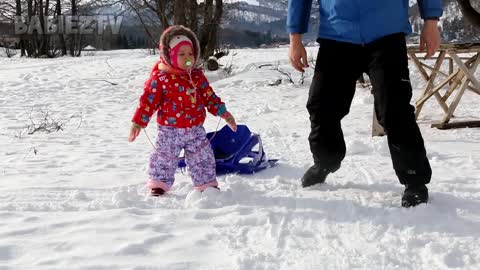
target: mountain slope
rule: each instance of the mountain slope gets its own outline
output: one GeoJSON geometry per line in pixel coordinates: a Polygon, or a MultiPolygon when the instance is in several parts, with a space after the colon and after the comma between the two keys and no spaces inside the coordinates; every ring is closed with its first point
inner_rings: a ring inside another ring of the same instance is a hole
{"type": "MultiPolygon", "coordinates": [[[[274,35],[287,37],[285,26],[286,25],[287,7],[287,1],[261,0],[256,1],[249,1],[248,3],[243,1],[231,4],[225,14],[225,28],[263,32],[269,32],[274,35]]],[[[441,19],[440,25],[443,30],[443,40],[447,42],[450,41],[471,41],[480,39],[480,31],[465,20],[456,1],[454,0],[444,0],[444,14],[441,19]]],[[[410,19],[414,33],[414,36],[420,33],[423,21],[420,17],[419,11],[416,0],[410,0],[410,19]]],[[[306,34],[306,39],[312,40],[316,38],[316,34],[318,27],[318,15],[312,12],[312,17],[310,21],[309,33],[306,34]]]]}

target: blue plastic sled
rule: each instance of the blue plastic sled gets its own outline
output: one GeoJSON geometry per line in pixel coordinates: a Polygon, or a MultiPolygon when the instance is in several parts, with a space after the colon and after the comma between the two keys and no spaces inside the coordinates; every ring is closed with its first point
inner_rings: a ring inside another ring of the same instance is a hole
{"type": "MultiPolygon", "coordinates": [[[[277,163],[278,159],[274,159],[268,160],[264,151],[260,136],[251,132],[246,125],[237,125],[237,132],[233,132],[226,124],[222,129],[216,132],[207,133],[207,137],[210,141],[216,161],[216,170],[217,174],[237,173],[242,174],[252,174],[266,168],[274,166],[277,163]],[[258,149],[254,150],[257,145],[258,145],[258,149]]],[[[180,158],[178,165],[182,169],[186,167],[185,158],[180,158]]]]}

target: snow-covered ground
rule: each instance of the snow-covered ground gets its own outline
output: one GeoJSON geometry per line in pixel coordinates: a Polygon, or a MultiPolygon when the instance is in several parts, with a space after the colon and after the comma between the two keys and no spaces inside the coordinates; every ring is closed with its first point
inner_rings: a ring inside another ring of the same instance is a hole
{"type": "MultiPolygon", "coordinates": [[[[279,165],[252,176],[229,175],[219,177],[222,192],[203,194],[201,198],[186,200],[192,188],[189,177],[179,172],[172,192],[161,198],[150,197],[144,186],[148,157],[152,147],[144,133],[133,143],[127,142],[131,118],[149,71],[157,56],[149,56],[141,50],[104,52],[92,57],[47,59],[0,58],[0,269],[155,269],[170,270],[199,269],[203,270],[354,269],[480,269],[480,129],[437,130],[429,127],[432,122],[441,119],[442,111],[433,98],[427,103],[419,120],[433,170],[430,204],[408,209],[399,207],[403,189],[393,171],[385,138],[371,137],[373,101],[369,92],[359,86],[350,113],[343,122],[348,152],[340,170],[327,178],[327,183],[306,189],[299,188],[299,179],[312,162],[307,140],[309,124],[305,106],[312,70],[308,70],[305,83],[298,85],[299,76],[288,64],[286,48],[276,49],[239,50],[233,58],[234,75],[208,74],[216,91],[240,123],[246,124],[263,138],[265,150],[271,158],[280,158],[279,165]],[[27,134],[25,128],[41,121],[47,112],[53,120],[65,124],[60,132],[27,134]],[[288,84],[284,76],[270,66],[257,67],[269,63],[291,73],[296,84],[288,84]],[[278,86],[267,85],[283,77],[284,82],[278,86]]],[[[457,119],[480,118],[479,97],[467,92],[456,113],[457,119]]],[[[420,93],[423,82],[412,65],[411,70],[416,97],[420,93]]],[[[216,130],[218,119],[210,116],[205,125],[208,131],[216,130]]],[[[153,141],[156,125],[153,121],[146,131],[153,141]]],[[[309,48],[310,55],[314,56],[316,48],[309,48]]],[[[233,60],[226,56],[224,63],[233,60]]]]}

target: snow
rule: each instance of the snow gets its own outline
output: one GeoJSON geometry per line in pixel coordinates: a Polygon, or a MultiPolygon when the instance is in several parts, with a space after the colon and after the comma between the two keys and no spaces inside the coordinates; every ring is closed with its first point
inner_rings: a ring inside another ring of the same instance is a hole
{"type": "MultiPolygon", "coordinates": [[[[429,204],[410,209],[400,208],[400,197],[403,190],[393,171],[385,138],[371,136],[373,101],[368,90],[358,87],[350,113],[343,122],[348,151],[340,170],[328,178],[325,184],[303,189],[299,187],[299,179],[312,162],[307,139],[309,131],[308,115],[305,108],[312,69],[308,69],[304,85],[298,83],[300,76],[289,66],[286,48],[273,49],[237,50],[237,56],[221,58],[223,62],[233,61],[233,77],[220,72],[208,74],[217,93],[223,99],[239,123],[248,125],[252,131],[260,134],[269,158],[280,158],[280,165],[251,176],[230,175],[218,177],[222,191],[194,192],[189,177],[179,172],[172,192],[161,198],[150,197],[145,187],[147,162],[152,147],[144,133],[133,143],[127,142],[131,118],[148,72],[158,56],[150,56],[142,50],[98,52],[95,57],[44,59],[0,58],[0,269],[200,269],[205,270],[306,269],[480,269],[480,181],[480,134],[477,129],[437,130],[429,126],[442,117],[442,111],[434,99],[427,102],[418,122],[422,131],[433,170],[429,204]],[[32,121],[40,123],[45,112],[64,125],[59,132],[26,134],[24,130],[32,121]],[[291,84],[275,67],[291,73],[295,84],[291,84]],[[278,79],[283,80],[279,86],[268,86],[278,79]]],[[[478,96],[467,93],[457,110],[455,120],[479,118],[478,96]]],[[[411,72],[416,99],[422,90],[423,81],[412,65],[411,72]]],[[[205,124],[207,130],[214,131],[219,120],[210,115],[205,124]]],[[[153,141],[156,125],[153,121],[146,131],[153,141]]],[[[316,48],[308,48],[309,56],[315,56],[316,48]]]]}
{"type": "Polygon", "coordinates": [[[96,48],[90,45],[87,46],[82,49],[85,51],[91,50],[89,51],[93,50],[96,50],[96,48]]]}
{"type": "Polygon", "coordinates": [[[255,12],[239,10],[233,10],[228,12],[231,14],[235,14],[230,16],[239,20],[247,22],[265,23],[269,23],[280,20],[278,18],[278,17],[266,15],[267,14],[260,14],[255,12]]]}
{"type": "Polygon", "coordinates": [[[259,4],[260,3],[256,0],[242,0],[238,1],[232,1],[235,2],[244,2],[250,5],[254,5],[258,6],[259,4]]]}

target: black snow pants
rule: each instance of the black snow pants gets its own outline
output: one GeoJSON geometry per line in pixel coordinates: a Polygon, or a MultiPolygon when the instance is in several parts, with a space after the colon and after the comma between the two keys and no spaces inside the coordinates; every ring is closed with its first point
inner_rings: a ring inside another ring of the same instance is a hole
{"type": "Polygon", "coordinates": [[[346,153],[346,148],[341,125],[342,118],[348,114],[354,94],[357,80],[361,74],[368,73],[371,82],[376,116],[386,133],[394,169],[399,179],[401,184],[426,184],[430,182],[431,174],[431,168],[427,158],[423,139],[415,118],[414,108],[410,103],[412,96],[412,89],[409,77],[408,62],[405,35],[401,33],[389,35],[368,44],[360,45],[324,39],[319,39],[320,46],[316,62],[314,78],[310,87],[307,108],[310,115],[311,131],[309,138],[310,147],[315,164],[334,172],[339,167],[346,153]]]}

